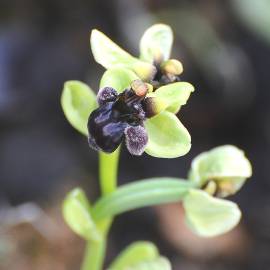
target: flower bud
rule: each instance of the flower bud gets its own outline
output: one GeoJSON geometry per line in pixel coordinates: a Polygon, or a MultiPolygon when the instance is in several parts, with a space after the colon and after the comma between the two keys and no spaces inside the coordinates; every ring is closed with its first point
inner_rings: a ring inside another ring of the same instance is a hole
{"type": "Polygon", "coordinates": [[[207,152],[205,152],[199,155],[192,161],[192,165],[189,174],[189,179],[193,182],[195,182],[198,187],[205,188],[208,193],[213,193],[219,197],[226,197],[235,193],[242,187],[248,177],[252,176],[252,169],[249,161],[244,155],[243,151],[231,145],[227,145],[223,146],[217,147],[207,152]],[[213,181],[216,185],[216,190],[212,183],[213,181]]]}
{"type": "Polygon", "coordinates": [[[177,60],[173,59],[169,59],[161,64],[161,69],[164,73],[169,74],[176,75],[180,75],[183,71],[183,67],[181,62],[177,60]]]}

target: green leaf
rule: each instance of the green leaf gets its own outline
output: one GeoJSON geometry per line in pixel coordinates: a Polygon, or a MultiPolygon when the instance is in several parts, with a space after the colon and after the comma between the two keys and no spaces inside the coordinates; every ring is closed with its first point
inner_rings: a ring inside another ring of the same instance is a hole
{"type": "Polygon", "coordinates": [[[91,240],[96,241],[100,240],[101,236],[91,216],[90,209],[90,205],[83,190],[76,188],[69,193],[66,197],[63,203],[63,207],[62,209],[64,218],[66,222],[70,227],[73,231],[82,237],[87,240],[91,240]]]}
{"type": "Polygon", "coordinates": [[[143,261],[147,260],[151,260],[155,259],[159,257],[159,253],[155,245],[150,242],[144,241],[139,241],[130,245],[124,250],[120,253],[120,254],[114,261],[109,268],[109,270],[125,270],[143,261]]]}
{"type": "Polygon", "coordinates": [[[165,86],[163,86],[157,89],[152,95],[161,98],[161,99],[167,106],[167,110],[173,113],[177,113],[182,105],[185,105],[190,95],[194,90],[194,88],[190,83],[186,82],[177,82],[175,83],[169,84],[165,86]]]}
{"type": "Polygon", "coordinates": [[[138,76],[132,71],[128,69],[120,67],[113,67],[115,68],[108,69],[103,75],[100,82],[100,88],[102,88],[107,86],[112,87],[118,91],[119,93],[121,92],[130,86],[130,83],[134,80],[138,79],[138,76]]]}
{"type": "Polygon", "coordinates": [[[162,158],[174,158],[182,156],[189,152],[191,145],[191,138],[186,128],[182,124],[178,118],[172,113],[167,111],[164,111],[154,117],[149,119],[145,122],[145,126],[147,130],[149,139],[146,148],[146,153],[152,156],[162,158]]]}
{"type": "Polygon", "coordinates": [[[187,225],[197,234],[204,237],[211,237],[220,235],[229,231],[233,228],[238,224],[241,217],[241,212],[236,204],[227,200],[215,198],[211,196],[207,193],[201,190],[194,189],[189,191],[188,195],[186,195],[183,201],[184,209],[185,209],[187,225]]]}
{"type": "Polygon", "coordinates": [[[233,194],[239,190],[245,182],[247,178],[252,175],[252,170],[251,165],[249,161],[245,156],[243,151],[232,145],[223,145],[215,148],[209,151],[202,153],[195,158],[192,162],[191,169],[189,175],[189,179],[194,182],[199,186],[203,186],[206,182],[211,180],[216,182],[218,189],[219,196],[224,197],[233,194]]]}
{"type": "Polygon", "coordinates": [[[140,58],[151,63],[155,60],[159,60],[159,59],[164,61],[169,59],[171,51],[171,49],[173,41],[173,33],[171,29],[168,25],[162,24],[155,24],[146,30],[141,39],[140,44],[140,58]]]}
{"type": "Polygon", "coordinates": [[[97,106],[95,93],[89,88],[89,86],[79,81],[67,81],[64,85],[64,87],[61,98],[61,102],[62,108],[66,117],[72,126],[76,129],[83,134],[87,136],[88,134],[87,128],[87,124],[88,118],[90,114],[97,106]]]}

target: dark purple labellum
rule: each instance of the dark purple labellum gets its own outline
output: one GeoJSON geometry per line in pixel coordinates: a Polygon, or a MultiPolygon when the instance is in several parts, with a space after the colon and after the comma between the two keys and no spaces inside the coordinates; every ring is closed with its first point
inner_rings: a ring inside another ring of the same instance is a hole
{"type": "Polygon", "coordinates": [[[125,133],[126,143],[127,148],[131,154],[136,155],[140,155],[143,153],[148,141],[148,136],[146,131],[144,127],[140,126],[133,127],[131,126],[125,129],[125,133]]]}
{"type": "MultiPolygon", "coordinates": [[[[116,96],[113,88],[106,87],[98,93],[100,107],[93,111],[90,115],[88,122],[89,140],[89,144],[92,148],[110,153],[116,150],[122,141],[125,135],[124,131],[129,127],[133,127],[142,126],[145,119],[145,113],[141,104],[144,97],[138,97],[131,88],[116,96]]],[[[136,153],[141,153],[141,149],[134,152],[136,153]]],[[[143,132],[139,129],[141,133],[143,132]]]]}
{"type": "Polygon", "coordinates": [[[88,124],[89,136],[89,143],[91,147],[94,141],[95,145],[96,143],[97,148],[110,153],[116,150],[119,145],[123,139],[124,133],[125,128],[127,127],[127,123],[119,120],[118,118],[114,116],[114,112],[112,109],[114,102],[110,102],[102,106],[92,112],[89,118],[88,124]]]}

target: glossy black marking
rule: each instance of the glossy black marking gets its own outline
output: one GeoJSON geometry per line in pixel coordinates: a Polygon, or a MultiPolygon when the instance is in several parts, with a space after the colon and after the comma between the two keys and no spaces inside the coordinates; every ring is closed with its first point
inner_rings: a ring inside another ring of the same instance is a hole
{"type": "MultiPolygon", "coordinates": [[[[90,146],[95,149],[100,149],[105,152],[111,153],[111,152],[115,151],[122,141],[125,135],[124,130],[129,127],[133,127],[142,126],[145,119],[145,113],[142,106],[142,102],[145,97],[137,96],[132,89],[127,89],[122,93],[117,96],[114,101],[110,101],[102,100],[100,107],[95,110],[91,113],[88,121],[89,141],[90,146]]],[[[114,93],[110,89],[109,93],[114,93]]]]}

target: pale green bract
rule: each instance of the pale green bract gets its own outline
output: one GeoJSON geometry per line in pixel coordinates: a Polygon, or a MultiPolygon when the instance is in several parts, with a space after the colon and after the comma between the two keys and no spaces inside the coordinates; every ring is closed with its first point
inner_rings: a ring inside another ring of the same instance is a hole
{"type": "Polygon", "coordinates": [[[89,86],[79,81],[67,81],[64,85],[61,98],[61,102],[62,108],[67,119],[73,127],[83,134],[87,136],[88,134],[87,128],[87,124],[88,118],[90,114],[97,106],[96,97],[95,93],[91,90],[89,86]]]}
{"type": "Polygon", "coordinates": [[[139,79],[137,75],[132,71],[128,69],[120,67],[114,67],[112,68],[107,70],[103,75],[100,82],[100,89],[106,87],[111,87],[118,91],[118,93],[120,93],[126,89],[130,87],[131,82],[134,80],[139,79]]]}
{"type": "Polygon", "coordinates": [[[174,158],[182,156],[186,154],[190,150],[191,146],[191,138],[189,133],[177,117],[172,112],[164,111],[154,117],[149,119],[145,122],[145,126],[148,134],[148,143],[146,147],[145,152],[152,156],[162,158],[174,158]]]}
{"type": "Polygon", "coordinates": [[[223,145],[215,148],[209,151],[202,153],[195,158],[192,162],[191,169],[189,175],[189,179],[194,182],[200,187],[204,185],[209,180],[215,181],[218,187],[221,198],[233,194],[239,190],[242,186],[248,177],[252,176],[252,169],[251,165],[249,161],[245,156],[243,151],[232,145],[223,145]]]}
{"type": "Polygon", "coordinates": [[[159,253],[157,247],[153,244],[151,242],[143,241],[139,241],[129,245],[129,246],[124,249],[114,261],[109,268],[109,270],[124,270],[130,267],[147,260],[153,260],[159,257],[159,253]]]}
{"type": "Polygon", "coordinates": [[[155,24],[146,30],[143,35],[140,42],[140,58],[151,63],[155,60],[155,57],[159,57],[160,55],[162,61],[168,60],[170,56],[173,40],[173,34],[172,30],[168,25],[162,24],[155,24]]]}
{"type": "Polygon", "coordinates": [[[215,198],[211,196],[207,193],[201,190],[193,189],[185,196],[183,202],[187,224],[197,235],[204,237],[211,237],[220,235],[229,231],[233,228],[238,224],[241,217],[241,213],[237,205],[230,201],[222,199],[215,198]]]}
{"type": "Polygon", "coordinates": [[[80,188],[76,188],[70,192],[66,197],[63,203],[63,207],[62,209],[64,218],[66,222],[70,227],[73,231],[82,237],[87,240],[97,241],[100,240],[101,236],[91,216],[90,209],[90,205],[84,192],[80,188]]]}

